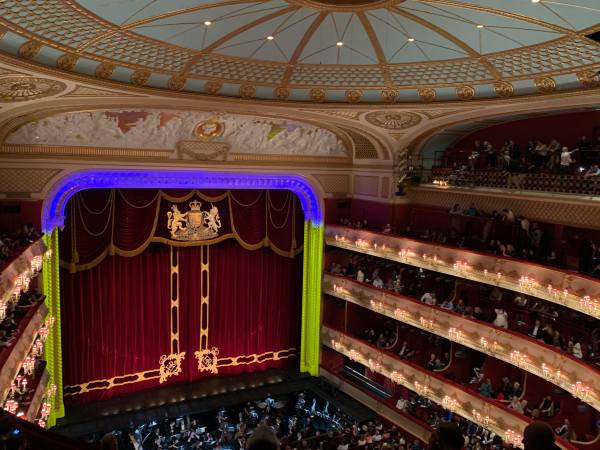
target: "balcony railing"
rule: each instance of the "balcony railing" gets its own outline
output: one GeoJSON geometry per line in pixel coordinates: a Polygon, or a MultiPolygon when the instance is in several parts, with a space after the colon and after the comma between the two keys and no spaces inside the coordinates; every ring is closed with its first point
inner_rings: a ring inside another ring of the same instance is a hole
{"type": "Polygon", "coordinates": [[[27,247],[22,253],[3,268],[0,274],[0,303],[5,305],[10,302],[11,298],[16,297],[23,291],[25,291],[31,280],[41,269],[43,257],[47,254],[48,250],[42,238],[27,247]]]}
{"type": "Polygon", "coordinates": [[[566,175],[539,173],[525,174],[513,174],[503,171],[459,171],[446,168],[433,168],[431,176],[431,183],[444,186],[484,187],[495,188],[504,188],[543,192],[568,193],[592,196],[600,195],[600,177],[585,178],[580,175],[566,175]]]}
{"type": "Polygon", "coordinates": [[[558,304],[596,318],[600,318],[600,282],[592,278],[562,270],[520,260],[488,255],[458,248],[363,230],[337,226],[326,226],[326,243],[332,246],[370,255],[445,274],[507,289],[558,304]]]}
{"type": "Polygon", "coordinates": [[[324,279],[323,292],[423,330],[504,361],[542,378],[565,390],[600,411],[600,371],[571,356],[560,353],[553,348],[527,336],[492,326],[487,323],[464,317],[458,314],[425,304],[413,299],[387,291],[374,288],[370,285],[342,277],[326,274],[324,279]]]}
{"type": "MultiPolygon", "coordinates": [[[[326,327],[322,327],[322,340],[323,344],[378,373],[389,379],[395,383],[403,386],[457,414],[485,428],[493,431],[507,443],[511,443],[517,447],[522,447],[521,441],[524,428],[530,423],[530,419],[517,413],[498,402],[466,390],[460,385],[445,379],[408,362],[398,359],[390,354],[339,331],[326,327]]],[[[560,439],[556,442],[562,449],[574,449],[572,445],[560,439]]]]}

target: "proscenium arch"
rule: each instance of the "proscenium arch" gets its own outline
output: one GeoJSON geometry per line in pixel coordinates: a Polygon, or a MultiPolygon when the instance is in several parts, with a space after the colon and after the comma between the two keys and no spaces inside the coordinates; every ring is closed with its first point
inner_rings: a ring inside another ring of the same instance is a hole
{"type": "Polygon", "coordinates": [[[214,171],[198,169],[186,170],[167,169],[163,170],[141,169],[87,169],[73,172],[59,179],[50,189],[44,201],[42,211],[42,226],[47,246],[52,250],[52,257],[44,261],[43,276],[44,293],[49,311],[57,320],[48,338],[45,347],[47,365],[52,378],[50,382],[57,385],[57,392],[48,422],[49,426],[54,425],[57,418],[64,416],[62,376],[62,364],[58,230],[64,227],[64,211],[69,199],[79,191],[95,188],[184,188],[249,189],[287,189],[297,194],[305,214],[300,354],[300,371],[316,376],[319,370],[321,286],[324,226],[323,222],[324,212],[323,200],[315,186],[306,178],[293,173],[259,173],[214,171]]]}

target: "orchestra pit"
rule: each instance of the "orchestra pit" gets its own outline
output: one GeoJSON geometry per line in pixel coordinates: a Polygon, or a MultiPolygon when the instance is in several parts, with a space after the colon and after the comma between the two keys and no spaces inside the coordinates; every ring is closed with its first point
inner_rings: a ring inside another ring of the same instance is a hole
{"type": "Polygon", "coordinates": [[[600,450],[600,2],[589,0],[0,0],[0,450],[600,450]]]}

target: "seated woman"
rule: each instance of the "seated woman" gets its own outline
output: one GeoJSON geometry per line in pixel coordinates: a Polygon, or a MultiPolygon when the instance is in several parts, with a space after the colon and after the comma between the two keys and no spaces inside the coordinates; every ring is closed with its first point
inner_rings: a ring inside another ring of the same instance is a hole
{"type": "Polygon", "coordinates": [[[572,432],[572,428],[569,420],[565,418],[563,424],[555,429],[555,434],[556,432],[557,436],[561,437],[565,439],[570,439],[572,432]]]}
{"type": "Polygon", "coordinates": [[[490,378],[486,378],[482,384],[480,385],[479,392],[482,396],[487,397],[492,397],[493,395],[493,387],[490,378]]]}

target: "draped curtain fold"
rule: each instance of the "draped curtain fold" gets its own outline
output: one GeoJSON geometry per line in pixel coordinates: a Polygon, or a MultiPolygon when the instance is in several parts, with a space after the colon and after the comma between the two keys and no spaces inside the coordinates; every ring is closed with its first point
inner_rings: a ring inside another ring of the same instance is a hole
{"type": "Polygon", "coordinates": [[[108,256],[135,256],[141,253],[153,242],[160,242],[178,246],[208,245],[231,238],[250,251],[267,245],[279,255],[293,257],[302,250],[303,236],[302,229],[303,213],[297,197],[289,190],[212,190],[200,192],[196,190],[114,189],[90,189],[75,194],[69,201],[64,229],[61,233],[61,265],[73,272],[92,268],[108,256]],[[220,215],[221,227],[216,237],[201,242],[186,242],[173,239],[167,226],[168,213],[175,204],[182,213],[189,211],[191,201],[201,201],[203,212],[216,205],[220,215]]]}
{"type": "Polygon", "coordinates": [[[302,212],[295,196],[285,191],[219,191],[187,192],[181,191],[103,190],[75,196],[68,207],[74,221],[61,235],[63,248],[73,248],[61,270],[62,299],[63,373],[66,403],[81,403],[103,399],[160,386],[159,379],[160,357],[173,353],[171,337],[176,332],[179,338],[178,352],[185,352],[181,373],[168,378],[165,383],[189,382],[207,377],[298,365],[294,353],[299,351],[299,339],[302,275],[302,260],[296,240],[301,241],[302,212]],[[174,247],[161,231],[162,214],[175,200],[180,204],[197,199],[218,205],[225,234],[233,237],[203,245],[174,247]],[[218,374],[199,370],[195,352],[200,350],[201,308],[202,284],[208,285],[208,348],[219,348],[218,374]],[[172,325],[171,290],[176,291],[171,275],[171,251],[178,257],[179,287],[177,328],[172,325]],[[201,278],[202,252],[208,265],[208,278],[201,278]],[[72,261],[74,256],[80,256],[73,273],[72,261]],[[273,251],[273,241],[282,253],[273,251]],[[232,207],[221,208],[230,202],[232,207]]]}

